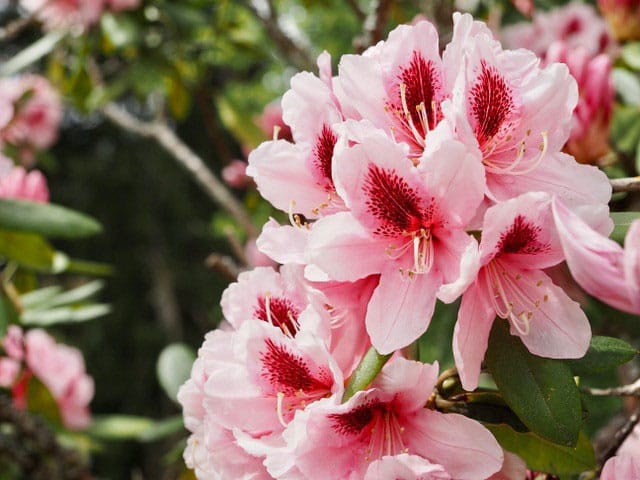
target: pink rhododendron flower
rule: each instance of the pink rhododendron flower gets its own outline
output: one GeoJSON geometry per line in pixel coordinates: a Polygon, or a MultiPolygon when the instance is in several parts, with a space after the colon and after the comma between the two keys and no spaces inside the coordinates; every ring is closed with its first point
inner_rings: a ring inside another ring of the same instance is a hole
{"type": "Polygon", "coordinates": [[[608,459],[603,468],[600,476],[600,480],[636,480],[640,479],[640,456],[637,451],[632,455],[617,455],[608,459]]]}
{"type": "Polygon", "coordinates": [[[63,423],[68,429],[81,429],[87,427],[91,421],[88,406],[94,394],[94,386],[93,379],[86,374],[84,362],[81,352],[75,348],[58,343],[42,329],[35,329],[27,332],[24,337],[25,359],[27,368],[46,386],[58,404],[63,423]]]}
{"type": "Polygon", "coordinates": [[[47,29],[51,30],[68,28],[73,27],[81,27],[85,28],[95,23],[99,18],[103,10],[104,4],[104,0],[20,0],[20,5],[28,11],[34,13],[47,29]]]}
{"type": "Polygon", "coordinates": [[[46,179],[40,171],[36,170],[28,172],[22,167],[13,167],[9,173],[4,175],[0,174],[0,198],[14,198],[28,200],[44,203],[49,202],[49,192],[46,179]]]}
{"type": "Polygon", "coordinates": [[[614,241],[595,230],[560,202],[556,201],[553,204],[553,212],[559,235],[569,268],[574,278],[583,289],[593,296],[618,309],[632,313],[640,314],[640,221],[634,221],[626,235],[624,249],[614,241]]]}
{"type": "Polygon", "coordinates": [[[140,0],[106,0],[109,8],[114,11],[119,11],[136,9],[140,4],[140,0]]]}
{"type": "Polygon", "coordinates": [[[475,241],[465,233],[464,228],[473,215],[483,196],[484,178],[481,163],[458,142],[447,140],[425,151],[417,167],[407,158],[406,149],[376,131],[366,141],[343,151],[334,163],[336,184],[350,210],[322,218],[311,229],[308,250],[309,260],[336,281],[352,281],[380,273],[380,280],[368,307],[366,325],[373,344],[380,353],[389,353],[414,341],[427,329],[435,304],[436,294],[440,286],[457,278],[461,255],[475,241]]]}
{"type": "Polygon", "coordinates": [[[281,104],[281,99],[276,99],[267,105],[264,109],[262,115],[258,118],[256,122],[267,138],[275,137],[286,141],[293,142],[293,138],[290,126],[283,121],[283,110],[281,104]]]}
{"type": "Polygon", "coordinates": [[[561,62],[567,65],[572,76],[577,80],[580,96],[573,114],[573,125],[570,137],[565,150],[572,155],[581,163],[594,163],[608,153],[610,125],[615,92],[611,75],[612,62],[609,56],[602,54],[591,56],[582,46],[570,50],[565,43],[557,42],[550,47],[546,56],[546,63],[561,62]]]}
{"type": "MultiPolygon", "coordinates": [[[[330,86],[320,78],[308,72],[301,72],[291,79],[291,88],[282,98],[283,117],[287,124],[291,125],[294,143],[284,140],[275,140],[264,143],[250,154],[247,175],[253,177],[262,196],[276,207],[284,211],[301,213],[308,218],[316,218],[331,212],[344,209],[342,200],[336,192],[332,174],[332,164],[335,146],[338,139],[332,125],[343,120],[340,106],[330,86]]],[[[323,65],[320,56],[319,65],[323,65]]]]}
{"type": "Polygon", "coordinates": [[[230,186],[236,188],[244,188],[251,183],[251,179],[246,174],[247,163],[243,160],[235,159],[223,168],[221,174],[224,181],[230,186]]]}
{"type": "Polygon", "coordinates": [[[589,322],[577,303],[570,299],[562,289],[556,286],[542,270],[563,261],[563,253],[554,226],[549,197],[542,193],[530,193],[492,207],[485,214],[480,251],[480,267],[475,281],[463,295],[454,334],[454,356],[463,387],[468,390],[476,389],[481,364],[486,350],[491,327],[496,316],[509,322],[511,333],[520,337],[527,348],[535,355],[553,358],[580,358],[586,353],[591,336],[589,322]]]}
{"type": "Polygon", "coordinates": [[[4,128],[0,129],[0,139],[22,148],[43,150],[51,146],[57,138],[59,124],[62,118],[62,105],[59,95],[46,78],[36,75],[25,75],[19,77],[9,78],[0,80],[0,88],[7,92],[13,103],[13,118],[4,128]]]}
{"type": "Polygon", "coordinates": [[[490,477],[488,480],[526,480],[527,468],[525,462],[517,455],[505,450],[503,451],[504,457],[503,465],[501,470],[490,477]]]}
{"type": "Polygon", "coordinates": [[[640,39],[640,3],[636,0],[598,0],[598,7],[607,21],[616,40],[623,42],[640,39]]]}
{"type": "Polygon", "coordinates": [[[619,455],[638,455],[638,452],[640,452],[640,426],[636,425],[632,431],[629,435],[624,441],[616,453],[619,455]]]}
{"type": "Polygon", "coordinates": [[[276,267],[277,263],[267,255],[258,249],[256,239],[249,239],[245,245],[244,250],[244,254],[247,260],[248,265],[252,267],[259,267],[263,266],[272,267],[276,267]]]}
{"type": "Polygon", "coordinates": [[[543,58],[551,44],[557,41],[564,42],[571,49],[578,47],[584,48],[589,56],[604,52],[613,43],[606,24],[591,5],[575,1],[546,12],[538,10],[534,15],[531,23],[525,22],[506,27],[501,34],[502,42],[509,48],[525,48],[532,51],[538,56],[543,58]]]}
{"type": "Polygon", "coordinates": [[[15,382],[18,378],[20,371],[21,366],[19,362],[12,358],[0,357],[0,387],[5,388],[10,388],[15,382]]]}
{"type": "Polygon", "coordinates": [[[414,362],[398,357],[386,365],[368,390],[359,392],[344,404],[338,404],[328,399],[316,402],[297,415],[287,427],[285,437],[294,462],[304,478],[352,479],[364,477],[370,469],[369,478],[376,478],[376,470],[398,471],[404,466],[415,475],[422,469],[434,474],[431,478],[449,478],[435,475],[439,468],[428,467],[428,463],[439,465],[453,478],[463,480],[484,479],[500,469],[503,460],[502,451],[491,434],[477,422],[456,414],[444,414],[424,407],[436,383],[438,366],[414,362]],[[387,458],[407,454],[427,460],[423,462],[404,456],[396,460],[387,458]],[[372,463],[382,460],[378,465],[372,463]]]}
{"type": "Polygon", "coordinates": [[[10,325],[8,328],[4,338],[2,341],[2,347],[4,351],[10,358],[21,361],[24,357],[23,333],[21,328],[16,325],[10,325]]]}

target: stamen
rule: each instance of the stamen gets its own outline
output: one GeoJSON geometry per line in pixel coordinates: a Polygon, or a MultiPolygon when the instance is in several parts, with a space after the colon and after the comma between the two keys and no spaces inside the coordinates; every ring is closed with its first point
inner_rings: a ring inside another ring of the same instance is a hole
{"type": "Polygon", "coordinates": [[[514,314],[511,312],[508,317],[512,320],[512,324],[517,331],[523,336],[529,335],[530,331],[530,321],[532,317],[533,313],[532,312],[522,313],[519,316],[514,314]]]}
{"type": "Polygon", "coordinates": [[[277,415],[278,419],[282,426],[286,428],[288,424],[287,423],[284,418],[283,413],[283,404],[285,396],[286,395],[282,392],[278,392],[277,395],[277,415]]]}
{"type": "Polygon", "coordinates": [[[277,125],[275,125],[273,131],[273,139],[274,141],[278,140],[278,137],[281,130],[281,126],[277,125]]]}
{"type": "Polygon", "coordinates": [[[275,326],[272,320],[271,314],[270,303],[270,292],[265,292],[264,299],[265,297],[265,310],[266,314],[267,322],[268,323],[275,326]]]}
{"type": "Polygon", "coordinates": [[[406,84],[402,83],[400,85],[401,103],[402,101],[403,110],[406,120],[407,124],[415,138],[419,143],[424,141],[424,140],[418,131],[413,121],[413,119],[408,107],[406,99],[406,84]]]}

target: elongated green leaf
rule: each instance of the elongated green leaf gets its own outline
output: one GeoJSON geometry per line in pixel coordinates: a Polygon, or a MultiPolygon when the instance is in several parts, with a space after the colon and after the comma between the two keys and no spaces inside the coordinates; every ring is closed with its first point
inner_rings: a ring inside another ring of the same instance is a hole
{"type": "Polygon", "coordinates": [[[67,33],[62,30],[55,30],[50,32],[14,56],[0,67],[0,76],[7,76],[16,74],[52,51],[56,45],[67,33]]]}
{"type": "Polygon", "coordinates": [[[91,304],[83,306],[60,307],[44,310],[28,310],[22,313],[20,320],[23,325],[30,326],[41,326],[45,327],[57,324],[70,323],[78,323],[95,319],[108,314],[111,312],[111,307],[106,304],[91,304]]]}
{"type": "Polygon", "coordinates": [[[489,340],[489,346],[486,357],[486,362],[498,388],[507,404],[531,431],[553,442],[567,446],[575,445],[581,425],[581,405],[579,391],[574,381],[572,373],[568,366],[560,361],[538,357],[530,354],[518,337],[510,335],[507,321],[495,321],[489,340]]]}
{"type": "Polygon", "coordinates": [[[139,440],[145,442],[153,442],[178,432],[184,430],[184,421],[182,415],[176,415],[176,416],[157,421],[148,429],[142,432],[138,437],[139,440]]]}
{"type": "Polygon", "coordinates": [[[195,354],[189,346],[181,343],[175,343],[169,345],[163,349],[158,358],[156,369],[159,382],[171,400],[177,401],[177,394],[180,387],[189,377],[192,365],[195,360],[195,354]]]}
{"type": "Polygon", "coordinates": [[[376,377],[391,356],[390,354],[384,355],[377,352],[374,347],[371,347],[354,371],[349,379],[343,395],[343,403],[348,400],[359,391],[364,390],[376,377]]]}
{"type": "Polygon", "coordinates": [[[106,415],[96,417],[87,431],[88,434],[96,438],[107,440],[116,440],[137,439],[141,435],[153,428],[155,421],[150,418],[137,416],[123,415],[106,415]]]}
{"type": "Polygon", "coordinates": [[[12,199],[0,199],[0,228],[38,234],[48,237],[63,237],[70,238],[90,236],[101,232],[101,226],[96,220],[84,214],[56,205],[12,199]]]}
{"type": "Polygon", "coordinates": [[[63,291],[62,287],[58,285],[53,285],[28,292],[20,296],[20,303],[24,309],[34,309],[40,306],[44,306],[44,305],[63,291]]]}
{"type": "Polygon", "coordinates": [[[18,314],[13,304],[4,294],[0,293],[0,338],[3,337],[9,325],[18,321],[18,314]]]}
{"type": "Polygon", "coordinates": [[[14,261],[23,266],[40,271],[57,273],[63,271],[66,267],[68,263],[68,258],[63,254],[54,250],[47,241],[37,235],[21,233],[11,232],[4,230],[0,230],[0,256],[14,261]]]}
{"type": "Polygon", "coordinates": [[[610,215],[614,222],[614,229],[610,236],[614,240],[618,242],[623,243],[626,234],[631,224],[635,220],[640,219],[640,212],[612,212],[610,215]]]}
{"type": "Polygon", "coordinates": [[[56,401],[45,385],[41,382],[36,377],[32,377],[28,382],[27,391],[27,404],[29,411],[38,413],[45,417],[48,420],[55,424],[61,424],[61,420],[59,408],[56,401]]]}
{"type": "Polygon", "coordinates": [[[520,456],[530,469],[560,475],[578,474],[595,468],[594,452],[590,441],[584,432],[580,432],[577,443],[575,447],[566,447],[552,443],[530,432],[526,433],[517,432],[507,425],[495,425],[487,424],[486,426],[494,435],[503,448],[520,456]]]}
{"type": "Polygon", "coordinates": [[[622,340],[616,338],[600,336],[593,336],[591,342],[590,347],[583,358],[575,360],[570,360],[566,362],[569,366],[574,374],[581,375],[606,371],[614,368],[633,359],[638,352],[630,345],[622,340]]]}

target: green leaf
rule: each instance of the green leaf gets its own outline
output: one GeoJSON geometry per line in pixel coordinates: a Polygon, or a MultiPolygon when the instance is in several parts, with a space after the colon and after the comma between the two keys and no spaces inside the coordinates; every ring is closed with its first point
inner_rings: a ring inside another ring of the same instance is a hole
{"type": "Polygon", "coordinates": [[[155,425],[155,421],[151,418],[126,415],[108,415],[104,416],[99,416],[95,417],[90,427],[88,428],[87,433],[96,438],[104,440],[118,440],[137,439],[146,432],[147,432],[155,425]]]}
{"type": "Polygon", "coordinates": [[[38,413],[54,424],[59,425],[61,424],[61,418],[58,405],[55,399],[43,383],[35,377],[31,377],[28,383],[27,390],[27,407],[30,412],[38,413]]]}
{"type": "Polygon", "coordinates": [[[0,338],[3,337],[7,329],[10,324],[18,322],[18,313],[15,308],[13,304],[7,296],[0,292],[0,338]]]}
{"type": "Polygon", "coordinates": [[[616,338],[600,336],[593,336],[588,351],[581,359],[565,361],[575,375],[583,375],[601,372],[612,369],[633,359],[637,352],[632,346],[622,340],[616,338]]]}
{"type": "Polygon", "coordinates": [[[58,42],[63,39],[66,34],[65,30],[55,30],[50,32],[17,54],[13,56],[0,67],[0,76],[7,76],[14,75],[40,59],[52,51],[58,42]]]}
{"type": "Polygon", "coordinates": [[[616,148],[621,151],[630,154],[634,151],[640,139],[640,111],[637,104],[632,106],[619,106],[615,108],[611,128],[611,138],[616,148]]]}
{"type": "Polygon", "coordinates": [[[111,307],[107,304],[96,303],[82,306],[60,307],[43,310],[27,310],[22,313],[20,320],[23,325],[30,326],[39,326],[46,327],[57,324],[70,323],[78,323],[87,321],[104,316],[111,312],[111,307]]]}
{"type": "Polygon", "coordinates": [[[58,285],[54,285],[30,291],[20,296],[20,303],[24,309],[33,309],[44,305],[63,291],[62,287],[58,285]]]}
{"type": "Polygon", "coordinates": [[[614,223],[614,228],[610,236],[610,238],[620,243],[623,243],[627,232],[631,224],[635,220],[640,219],[640,212],[612,212],[610,215],[614,223]]]}
{"type": "Polygon", "coordinates": [[[138,437],[139,440],[143,442],[151,442],[156,441],[168,436],[184,430],[184,422],[182,414],[172,417],[155,422],[150,428],[142,432],[138,437]]]}
{"type": "Polygon", "coordinates": [[[104,13],[100,19],[100,25],[104,36],[110,47],[117,48],[122,48],[136,43],[138,37],[136,24],[132,20],[125,16],[119,15],[114,15],[110,13],[104,13]]]}
{"type": "Polygon", "coordinates": [[[4,230],[0,230],[0,256],[12,260],[25,267],[39,271],[57,273],[65,270],[68,263],[68,258],[60,252],[56,252],[43,238],[37,235],[12,232],[4,230]]]}
{"type": "Polygon", "coordinates": [[[624,45],[621,52],[621,56],[625,63],[635,70],[640,70],[640,42],[631,42],[624,45]]]}
{"type": "Polygon", "coordinates": [[[96,220],[84,214],[56,205],[12,199],[0,199],[0,228],[38,234],[48,237],[61,237],[70,238],[90,236],[101,232],[101,226],[96,220]]]}
{"type": "Polygon", "coordinates": [[[594,451],[588,437],[584,433],[580,432],[576,446],[572,447],[561,446],[550,442],[530,432],[526,433],[517,432],[507,425],[495,425],[487,424],[486,426],[493,434],[504,449],[518,455],[525,461],[529,469],[560,475],[576,474],[594,469],[595,465],[594,451]]]}
{"type": "Polygon", "coordinates": [[[192,366],[195,359],[195,354],[189,346],[181,343],[175,343],[169,345],[163,349],[158,358],[156,366],[157,375],[159,382],[165,391],[169,398],[177,402],[177,394],[180,387],[190,376],[192,366]]]}
{"type": "Polygon", "coordinates": [[[581,425],[581,408],[580,395],[569,367],[560,361],[534,356],[527,350],[518,337],[510,335],[508,322],[499,319],[493,323],[486,359],[487,365],[502,396],[507,404],[531,431],[553,442],[567,446],[575,445],[581,425]]]}

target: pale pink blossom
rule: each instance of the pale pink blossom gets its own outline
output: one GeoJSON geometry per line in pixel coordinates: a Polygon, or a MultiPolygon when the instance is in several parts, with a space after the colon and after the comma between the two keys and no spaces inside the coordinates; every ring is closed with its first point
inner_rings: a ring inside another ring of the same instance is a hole
{"type": "Polygon", "coordinates": [[[0,174],[0,198],[14,198],[27,200],[44,203],[49,202],[49,192],[46,179],[40,171],[36,170],[28,172],[22,167],[13,167],[9,173],[4,175],[0,174]]]}
{"type": "Polygon", "coordinates": [[[580,358],[585,354],[592,336],[588,320],[578,303],[570,299],[562,289],[553,284],[543,270],[561,262],[564,256],[554,225],[550,197],[542,193],[529,193],[489,208],[485,215],[479,252],[480,256],[479,269],[475,282],[464,292],[454,333],[453,351],[463,387],[468,390],[476,389],[483,357],[487,347],[490,330],[496,316],[509,322],[511,334],[519,336],[527,348],[535,355],[552,358],[580,358]]]}
{"type": "Polygon", "coordinates": [[[0,88],[6,90],[14,105],[12,119],[4,128],[0,129],[0,139],[22,148],[43,150],[51,146],[57,139],[59,125],[62,118],[62,104],[58,93],[47,79],[38,75],[23,75],[23,76],[4,79],[0,80],[0,88]]]}
{"type": "Polygon", "coordinates": [[[44,27],[49,30],[64,29],[74,27],[86,28],[97,22],[103,10],[104,4],[104,0],[20,0],[20,5],[29,12],[35,14],[39,21],[43,23],[44,27]]]}
{"type": "Polygon", "coordinates": [[[503,451],[504,457],[504,461],[501,470],[487,479],[489,480],[526,480],[527,468],[525,462],[517,455],[505,450],[503,451]]]}
{"type": "MultiPolygon", "coordinates": [[[[294,143],[284,140],[275,140],[263,143],[249,155],[249,166],[246,173],[253,178],[262,196],[277,208],[290,213],[300,213],[309,218],[316,218],[344,208],[342,200],[336,192],[332,171],[334,151],[338,137],[332,125],[343,120],[341,109],[331,86],[320,78],[308,72],[303,72],[294,76],[291,81],[291,88],[282,98],[283,118],[291,126],[294,143]]],[[[329,57],[326,53],[319,57],[318,64],[322,65],[323,57],[329,57]]]]}
{"type": "Polygon", "coordinates": [[[266,137],[271,139],[273,137],[291,142],[293,142],[293,138],[291,128],[283,119],[283,109],[281,105],[281,99],[279,98],[266,105],[261,115],[257,118],[256,122],[266,137]]]}
{"type": "Polygon", "coordinates": [[[596,168],[578,164],[573,158],[560,152],[569,137],[573,110],[578,100],[577,86],[566,65],[552,64],[543,69],[539,67],[539,61],[531,52],[503,50],[484,24],[473,20],[470,15],[454,14],[454,31],[452,41],[445,50],[444,59],[448,75],[456,75],[456,85],[451,106],[445,109],[445,116],[455,124],[458,137],[471,149],[478,148],[482,155],[482,163],[486,171],[487,195],[492,201],[502,201],[530,191],[542,191],[558,196],[574,209],[588,205],[588,210],[606,217],[608,213],[607,204],[611,191],[606,175],[596,168]],[[460,65],[458,74],[452,65],[460,65]]]}
{"type": "Polygon", "coordinates": [[[578,47],[571,49],[565,43],[556,42],[548,49],[546,57],[546,63],[561,62],[567,65],[571,74],[577,80],[580,96],[573,114],[573,124],[570,137],[565,148],[567,152],[575,157],[578,162],[594,164],[609,152],[609,135],[613,104],[615,93],[611,75],[612,61],[608,55],[600,54],[595,56],[591,55],[582,47],[578,47]]]}
{"type": "Polygon", "coordinates": [[[21,328],[16,325],[10,325],[8,328],[4,338],[2,341],[2,347],[5,353],[11,358],[20,361],[24,358],[23,332],[21,328]]]}
{"type": "Polygon", "coordinates": [[[43,330],[35,329],[27,332],[24,337],[25,358],[27,369],[44,384],[57,402],[63,423],[67,428],[76,430],[87,427],[91,420],[88,406],[94,394],[94,386],[93,379],[86,374],[82,353],[78,349],[62,344],[56,343],[54,339],[43,330]]]}
{"type": "Polygon", "coordinates": [[[578,1],[574,1],[563,6],[547,11],[537,10],[531,22],[524,22],[505,27],[501,33],[502,42],[509,48],[525,48],[534,52],[539,57],[543,58],[551,44],[557,41],[565,42],[569,48],[581,47],[585,49],[589,55],[595,55],[603,52],[612,46],[613,41],[605,23],[593,6],[578,1]]]}
{"type": "Polygon", "coordinates": [[[553,212],[559,235],[570,271],[577,283],[588,293],[617,309],[636,314],[640,314],[640,221],[633,222],[626,235],[624,249],[618,244],[593,228],[559,201],[554,201],[553,212]]]}
{"type": "Polygon", "coordinates": [[[640,452],[640,426],[636,425],[632,431],[629,435],[624,441],[616,453],[619,455],[638,455],[640,452]]]}
{"type": "Polygon", "coordinates": [[[463,229],[473,216],[483,197],[484,179],[481,163],[458,142],[445,140],[425,151],[417,167],[407,157],[406,148],[376,131],[362,143],[344,150],[334,164],[336,184],[351,211],[337,213],[318,220],[310,231],[307,252],[309,262],[325,272],[332,279],[338,281],[354,281],[372,275],[380,275],[379,283],[369,303],[366,324],[373,345],[382,353],[389,353],[410,343],[420,336],[428,327],[435,303],[437,291],[443,284],[457,280],[461,255],[474,241],[463,229]]]}
{"type": "Polygon", "coordinates": [[[357,393],[345,403],[341,404],[325,399],[310,405],[292,420],[285,433],[288,448],[296,468],[302,473],[301,478],[329,478],[339,480],[364,478],[370,468],[369,478],[382,478],[375,475],[385,469],[396,471],[404,466],[414,475],[422,469],[434,476],[425,478],[450,478],[443,475],[443,469],[453,478],[464,480],[484,479],[501,468],[503,460],[502,451],[492,435],[477,422],[456,414],[444,414],[424,407],[436,384],[438,366],[414,362],[397,357],[386,365],[369,389],[357,393]],[[422,462],[405,456],[394,460],[387,458],[406,455],[423,458],[422,462]],[[428,463],[442,466],[435,468],[428,463]],[[381,461],[372,468],[373,462],[381,461]]]}
{"type": "Polygon", "coordinates": [[[138,8],[142,0],[106,0],[108,7],[112,10],[116,12],[126,10],[130,10],[138,8]]]}
{"type": "Polygon", "coordinates": [[[264,253],[258,249],[257,243],[255,239],[249,239],[246,243],[244,249],[244,254],[246,258],[248,265],[252,267],[259,267],[263,266],[270,267],[276,267],[278,263],[264,253]]]}
{"type": "Polygon", "coordinates": [[[600,476],[600,480],[640,480],[640,455],[637,451],[630,455],[617,455],[608,459],[603,468],[600,476]]]}

